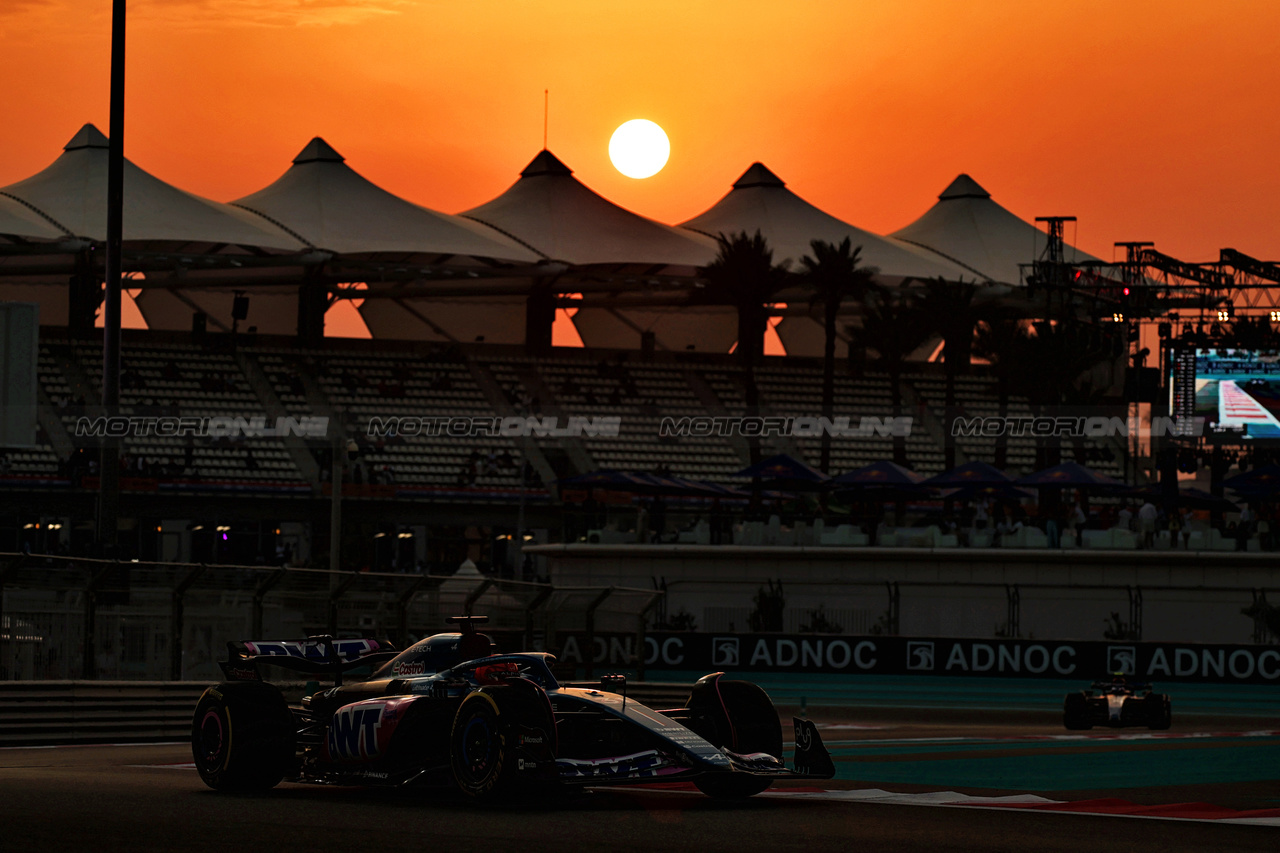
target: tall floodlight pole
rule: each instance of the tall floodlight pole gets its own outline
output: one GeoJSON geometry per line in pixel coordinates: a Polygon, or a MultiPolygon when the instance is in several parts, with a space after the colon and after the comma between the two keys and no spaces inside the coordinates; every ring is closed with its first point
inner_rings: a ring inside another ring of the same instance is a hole
{"type": "MultiPolygon", "coordinates": [[[[1141,451],[1140,432],[1137,428],[1140,402],[1137,364],[1133,357],[1142,346],[1140,334],[1141,322],[1144,314],[1143,279],[1145,273],[1144,250],[1155,245],[1149,241],[1115,242],[1115,247],[1126,249],[1126,259],[1123,276],[1124,294],[1130,298],[1125,300],[1123,320],[1125,328],[1126,375],[1132,369],[1133,379],[1125,384],[1133,390],[1133,400],[1126,399],[1126,421],[1134,427],[1125,442],[1124,471],[1126,479],[1132,477],[1131,482],[1137,483],[1138,465],[1141,451]],[[1130,348],[1129,331],[1130,325],[1139,330],[1138,336],[1130,348]]],[[[1152,446],[1151,451],[1153,458],[1155,454],[1152,446]]]]}
{"type": "Polygon", "coordinates": [[[1064,223],[1078,221],[1075,216],[1046,216],[1034,218],[1036,222],[1045,222],[1048,236],[1046,247],[1037,266],[1041,271],[1042,284],[1046,291],[1046,319],[1055,319],[1052,303],[1053,296],[1056,292],[1062,300],[1061,308],[1065,317],[1067,307],[1070,303],[1070,295],[1068,291],[1068,279],[1065,263],[1064,223]]]}
{"type": "MultiPolygon", "coordinates": [[[[126,0],[113,0],[108,164],[106,261],[103,315],[103,407],[108,418],[115,414],[119,406],[120,384],[120,322],[121,302],[124,115],[126,0]]],[[[100,483],[97,534],[105,555],[114,555],[117,543],[119,491],[119,439],[107,437],[102,447],[100,466],[100,483]]]]}
{"type": "Polygon", "coordinates": [[[342,569],[341,558],[341,534],[342,530],[341,509],[345,455],[347,452],[344,432],[342,428],[342,419],[338,417],[338,431],[333,443],[330,480],[331,484],[330,551],[329,559],[330,588],[334,589],[338,585],[339,573],[342,569]]]}

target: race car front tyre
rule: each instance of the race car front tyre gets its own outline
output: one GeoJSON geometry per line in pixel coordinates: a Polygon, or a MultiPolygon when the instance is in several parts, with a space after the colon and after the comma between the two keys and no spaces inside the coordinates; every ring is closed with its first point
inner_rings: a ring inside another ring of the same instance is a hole
{"type": "MultiPolygon", "coordinates": [[[[700,687],[696,684],[688,706],[705,719],[713,720],[715,724],[702,734],[717,747],[730,749],[739,754],[764,753],[781,758],[783,751],[781,724],[777,712],[765,691],[751,682],[718,680],[700,687]]],[[[694,783],[703,793],[716,798],[746,798],[762,792],[772,784],[771,779],[738,772],[707,774],[694,779],[694,783]]]]}
{"type": "Polygon", "coordinates": [[[556,728],[552,709],[544,691],[532,682],[516,679],[509,683],[484,689],[468,696],[456,711],[450,738],[450,761],[456,786],[466,795],[484,801],[531,791],[541,783],[555,783],[556,728]]]}
{"type": "Polygon", "coordinates": [[[450,738],[450,758],[455,781],[461,792],[478,799],[491,798],[502,788],[510,776],[506,738],[502,730],[504,722],[497,704],[491,695],[484,693],[473,693],[464,700],[455,715],[450,738]]]}
{"type": "Polygon", "coordinates": [[[1064,701],[1063,720],[1064,727],[1069,730],[1087,730],[1092,728],[1092,724],[1088,720],[1087,700],[1083,693],[1071,693],[1066,696],[1064,701]]]}
{"type": "Polygon", "coordinates": [[[1171,703],[1168,694],[1153,694],[1147,696],[1144,700],[1147,707],[1148,728],[1152,730],[1168,730],[1171,726],[1171,703]]]}
{"type": "Polygon", "coordinates": [[[556,725],[546,693],[530,681],[518,680],[468,695],[453,717],[453,729],[449,735],[449,761],[453,768],[453,779],[462,793],[479,800],[488,800],[521,793],[548,774],[554,777],[556,725]]]}
{"type": "Polygon", "coordinates": [[[262,682],[228,682],[207,689],[198,701],[192,723],[192,750],[195,766],[202,780],[211,788],[223,792],[254,793],[266,791],[278,784],[289,770],[295,758],[296,731],[292,714],[278,688],[262,682]]]}

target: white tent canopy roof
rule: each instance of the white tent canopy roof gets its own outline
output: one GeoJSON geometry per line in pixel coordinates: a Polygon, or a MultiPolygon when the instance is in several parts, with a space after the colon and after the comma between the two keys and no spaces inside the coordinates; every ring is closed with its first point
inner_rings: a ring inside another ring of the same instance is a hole
{"type": "MultiPolygon", "coordinates": [[[[939,200],[917,220],[890,235],[937,253],[941,257],[960,263],[973,275],[979,275],[993,281],[1016,285],[1022,280],[1019,265],[1033,262],[1046,247],[1047,234],[993,201],[989,193],[969,175],[961,173],[939,196],[939,200]]],[[[1098,261],[1094,257],[1070,246],[1065,246],[1066,261],[1098,261]]]]}
{"type": "Polygon", "coordinates": [[[314,137],[294,159],[293,164],[275,183],[232,203],[280,223],[312,246],[339,253],[412,252],[497,258],[515,261],[536,261],[537,256],[519,243],[480,224],[416,205],[377,186],[346,165],[342,156],[320,137],[314,137]]]}
{"type": "Polygon", "coordinates": [[[10,197],[0,194],[0,235],[28,238],[37,238],[43,240],[56,239],[69,236],[28,206],[10,197]]]}
{"type": "Polygon", "coordinates": [[[713,241],[640,216],[601,197],[572,176],[572,171],[548,150],[542,150],[521,173],[521,178],[497,198],[461,214],[516,238],[546,258],[576,264],[617,263],[638,263],[699,266],[711,262],[717,251],[713,241]]]}
{"type": "MultiPolygon", "coordinates": [[[[180,190],[147,173],[126,159],[124,163],[123,239],[130,241],[153,241],[208,244],[227,244],[297,250],[301,243],[281,229],[248,212],[180,190]]],[[[62,154],[45,170],[0,190],[3,194],[20,200],[71,234],[98,241],[106,240],[108,139],[91,124],[85,124],[66,145],[62,154]]]]}
{"type": "Polygon", "coordinates": [[[802,256],[812,254],[811,240],[818,239],[838,244],[847,236],[854,246],[862,246],[861,259],[863,264],[877,267],[883,276],[927,278],[943,277],[954,279],[965,271],[942,258],[843,222],[814,206],[786,188],[785,183],[761,163],[755,162],[734,182],[732,190],[707,211],[683,223],[681,227],[712,236],[746,231],[749,235],[759,230],[773,250],[775,262],[788,258],[797,264],[802,256]]]}

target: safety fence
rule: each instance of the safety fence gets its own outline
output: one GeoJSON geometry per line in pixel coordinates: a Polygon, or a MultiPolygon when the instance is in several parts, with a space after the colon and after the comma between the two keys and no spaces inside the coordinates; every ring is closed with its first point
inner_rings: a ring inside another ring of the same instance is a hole
{"type": "Polygon", "coordinates": [[[427,635],[449,630],[448,617],[463,614],[489,616],[488,630],[514,637],[523,649],[551,649],[559,632],[631,631],[642,638],[649,614],[664,595],[659,590],[616,586],[566,586],[485,576],[469,566],[452,575],[340,572],[303,568],[126,562],[0,553],[0,680],[217,680],[228,640],[289,639],[321,634],[373,637],[405,645],[427,635]]]}
{"type": "Polygon", "coordinates": [[[1228,585],[1180,585],[1157,581],[1145,583],[1090,583],[1073,580],[1009,582],[1000,580],[821,580],[781,578],[753,586],[736,579],[707,579],[662,582],[661,616],[668,623],[711,634],[731,634],[754,630],[783,634],[966,636],[974,638],[1022,638],[1144,640],[1269,644],[1280,643],[1280,633],[1271,629],[1280,623],[1280,612],[1268,601],[1266,588],[1228,585]]]}

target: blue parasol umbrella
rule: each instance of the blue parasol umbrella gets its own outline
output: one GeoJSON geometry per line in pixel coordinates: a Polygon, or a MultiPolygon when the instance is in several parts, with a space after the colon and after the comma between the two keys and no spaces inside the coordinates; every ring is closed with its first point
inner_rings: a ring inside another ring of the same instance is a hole
{"type": "Polygon", "coordinates": [[[880,461],[841,475],[832,481],[841,498],[864,502],[873,501],[898,503],[933,496],[933,489],[923,484],[924,476],[890,461],[880,461]]]}
{"type": "Polygon", "coordinates": [[[577,488],[597,488],[621,491],[643,492],[654,489],[654,484],[635,475],[611,469],[602,469],[595,471],[556,480],[555,482],[562,487],[577,488]]]}
{"type": "Polygon", "coordinates": [[[560,479],[554,482],[562,489],[599,489],[623,493],[652,496],[702,494],[702,489],[674,479],[646,473],[635,473],[623,472],[611,469],[603,469],[593,472],[560,479]]]}
{"type": "Polygon", "coordinates": [[[734,476],[757,478],[770,487],[787,491],[819,491],[832,481],[829,476],[799,460],[785,454],[778,454],[741,470],[734,476]]]}
{"type": "Polygon", "coordinates": [[[1066,462],[1019,478],[1014,482],[1018,485],[1051,488],[1063,487],[1072,488],[1125,489],[1126,484],[1092,470],[1075,462],[1066,462]]]}
{"type": "MultiPolygon", "coordinates": [[[[1239,512],[1239,506],[1225,498],[1215,496],[1204,490],[1192,487],[1179,489],[1174,500],[1176,506],[1193,509],[1223,512],[1239,512]]],[[[1158,503],[1164,499],[1163,488],[1158,484],[1148,484],[1125,493],[1129,496],[1148,499],[1158,503]]]]}
{"type": "Polygon", "coordinates": [[[927,485],[945,488],[971,486],[1000,486],[1013,483],[1013,479],[1009,477],[992,465],[981,461],[971,461],[929,478],[923,482],[927,485]]]}
{"type": "Polygon", "coordinates": [[[1260,499],[1274,494],[1280,490],[1280,465],[1274,464],[1268,464],[1230,478],[1224,481],[1224,486],[1252,499],[1260,499]]]}
{"type": "Polygon", "coordinates": [[[962,501],[968,501],[980,497],[984,497],[997,500],[1016,500],[1035,497],[1034,493],[1026,489],[1019,488],[1010,481],[1002,484],[984,485],[971,484],[962,486],[943,496],[949,500],[962,501]]]}
{"type": "Polygon", "coordinates": [[[921,475],[895,463],[887,461],[880,461],[846,473],[839,476],[832,482],[841,487],[891,486],[906,487],[922,486],[925,478],[921,475]]]}
{"type": "Polygon", "coordinates": [[[704,480],[690,480],[688,481],[705,490],[709,497],[725,499],[746,499],[750,497],[750,493],[735,487],[704,480]]]}

